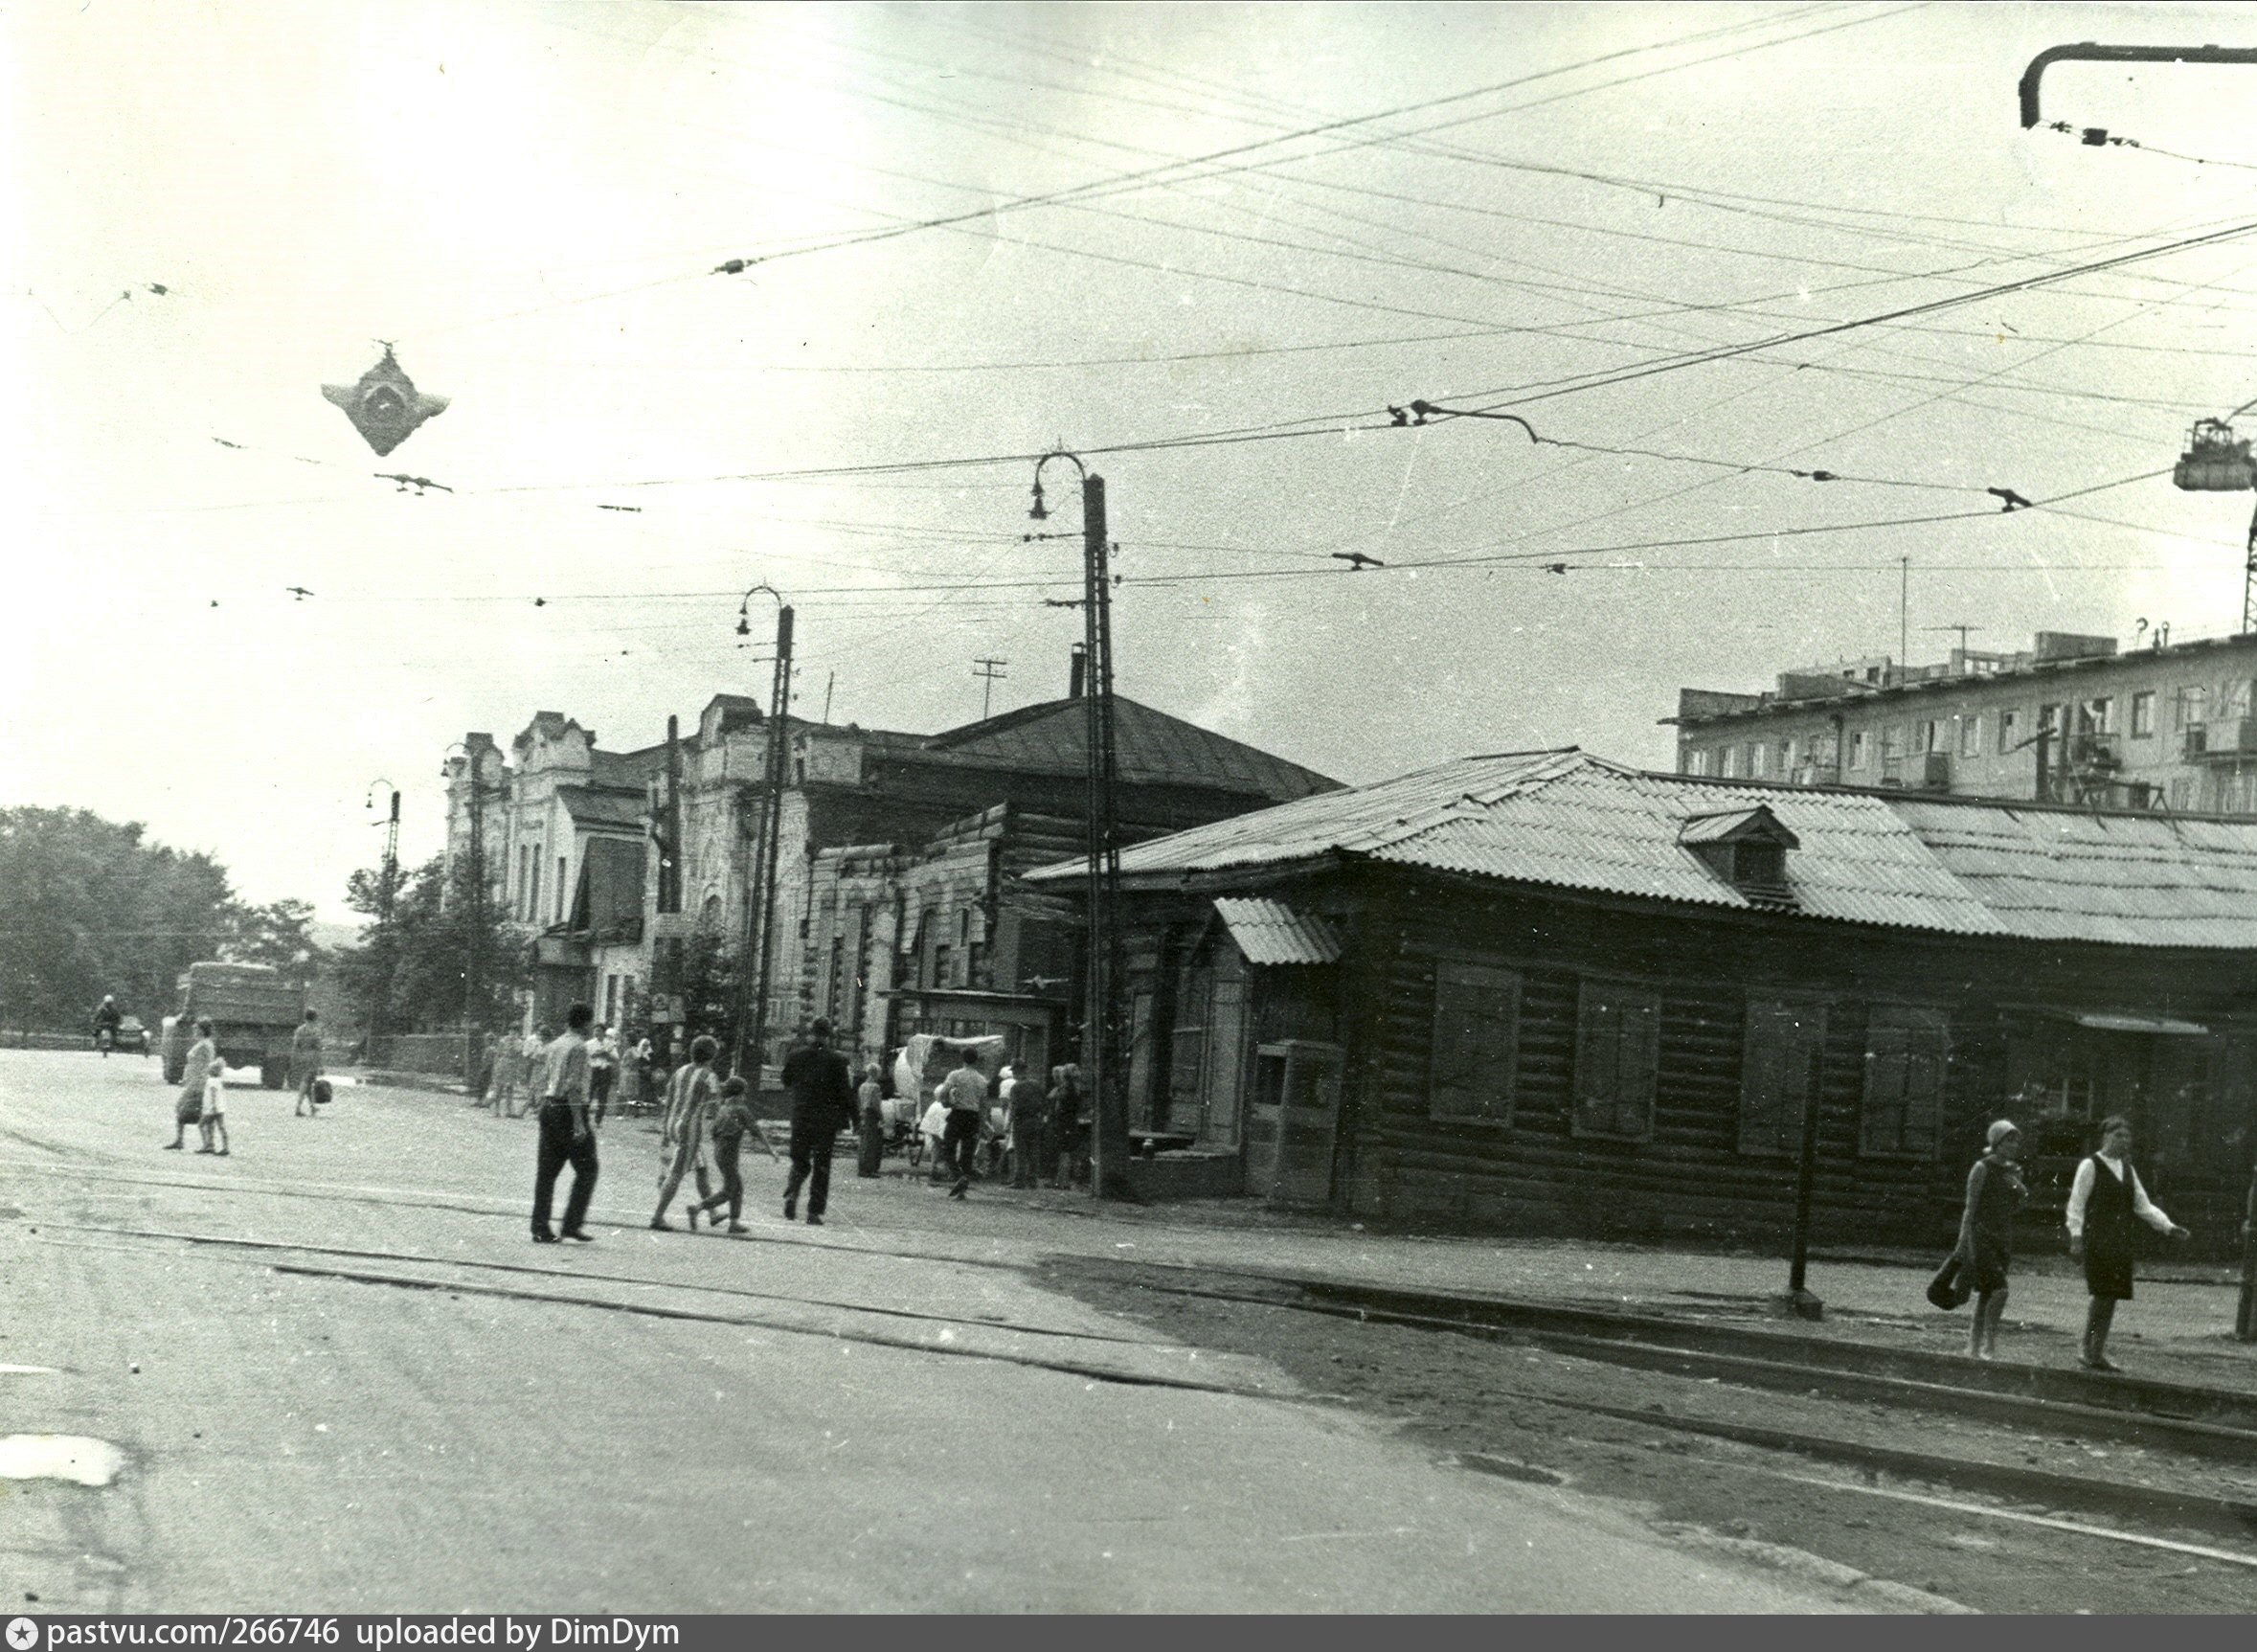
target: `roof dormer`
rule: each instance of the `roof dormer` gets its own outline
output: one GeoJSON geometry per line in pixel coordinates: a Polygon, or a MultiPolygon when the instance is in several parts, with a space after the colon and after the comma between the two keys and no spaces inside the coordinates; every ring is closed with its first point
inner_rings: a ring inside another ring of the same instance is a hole
{"type": "Polygon", "coordinates": [[[1797,906],[1787,873],[1787,853],[1798,847],[1798,839],[1765,804],[1701,814],[1683,819],[1677,841],[1718,877],[1743,894],[1752,904],[1788,909],[1797,906]]]}

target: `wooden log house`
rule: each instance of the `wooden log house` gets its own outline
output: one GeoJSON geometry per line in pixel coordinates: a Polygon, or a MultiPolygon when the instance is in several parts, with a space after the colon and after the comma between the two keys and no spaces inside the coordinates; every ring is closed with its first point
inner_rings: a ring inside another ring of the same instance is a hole
{"type": "MultiPolygon", "coordinates": [[[[1121,857],[1130,999],[1131,1131],[1159,1149],[1204,1161],[1252,1195],[1409,1226],[1774,1244],[1790,1225],[1800,1137],[1815,1094],[1818,1138],[1816,1234],[1822,1243],[1933,1248],[1950,1240],[1966,1173],[1991,1119],[2014,1117],[2035,1145],[2030,1241],[2057,1234],[2069,1175],[2108,1113],[2131,1115],[2145,1181],[2209,1256],[2232,1254],[2257,1141],[2257,823],[1648,775],[1571,749],[1464,759],[1389,781],[1309,798],[1128,849],[1121,857]]],[[[1028,874],[1060,896],[1077,894],[1078,864],[1028,874]]]]}

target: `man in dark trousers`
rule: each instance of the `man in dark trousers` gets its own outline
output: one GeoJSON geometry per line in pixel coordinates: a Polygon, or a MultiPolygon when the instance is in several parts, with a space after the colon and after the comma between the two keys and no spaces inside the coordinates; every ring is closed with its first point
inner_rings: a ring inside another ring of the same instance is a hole
{"type": "Polygon", "coordinates": [[[817,1019],[811,1024],[807,1041],[787,1054],[780,1078],[793,1097],[790,1145],[791,1166],[782,1211],[786,1220],[795,1219],[799,1191],[809,1180],[807,1225],[822,1225],[827,1203],[831,1156],[838,1132],[851,1121],[854,1093],[850,1070],[845,1057],[827,1048],[832,1030],[828,1020],[817,1019]]]}
{"type": "Polygon", "coordinates": [[[590,1065],[587,1045],[594,1013],[587,1005],[574,1005],[569,1011],[567,1030],[544,1048],[534,1067],[539,1100],[538,1151],[531,1231],[534,1242],[553,1243],[560,1236],[550,1225],[554,1185],[563,1166],[570,1163],[575,1172],[560,1237],[589,1243],[594,1237],[583,1229],[598,1174],[598,1156],[590,1120],[590,1065]]]}

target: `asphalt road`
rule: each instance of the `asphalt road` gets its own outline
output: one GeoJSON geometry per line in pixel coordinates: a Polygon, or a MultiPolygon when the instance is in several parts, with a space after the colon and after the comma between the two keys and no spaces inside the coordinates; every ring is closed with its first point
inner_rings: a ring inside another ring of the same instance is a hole
{"type": "Polygon", "coordinates": [[[170,1095],[150,1059],[0,1051],[0,1436],[83,1436],[123,1454],[108,1484],[0,1477],[0,1605],[52,1611],[1844,1611],[1854,1595],[1655,1534],[1631,1505],[1466,1472],[1253,1356],[1193,1347],[1042,1287],[1027,1267],[1075,1216],[1021,1212],[998,1238],[987,1207],[953,1205],[913,1182],[843,1179],[831,1226],[785,1225],[777,1165],[750,1157],[750,1240],[647,1231],[657,1138],[643,1120],[607,1123],[592,1246],[533,1247],[526,1230],[533,1132],[434,1093],[349,1089],[320,1120],[293,1120],[287,1096],[232,1092],[228,1158],[169,1152],[170,1095]]]}

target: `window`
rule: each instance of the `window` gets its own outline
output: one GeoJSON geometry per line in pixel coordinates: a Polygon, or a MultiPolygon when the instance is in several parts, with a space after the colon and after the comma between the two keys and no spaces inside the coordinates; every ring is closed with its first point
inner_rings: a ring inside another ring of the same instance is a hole
{"type": "Polygon", "coordinates": [[[1744,1154],[1798,1156],[1808,1102],[1818,1087],[1825,1023],[1825,1007],[1816,1002],[1752,999],[1748,1002],[1743,1052],[1738,1150],[1744,1154]]]}
{"type": "Polygon", "coordinates": [[[1754,779],[1764,779],[1769,773],[1769,746],[1759,741],[1750,744],[1749,748],[1749,777],[1754,779]]]}
{"type": "Polygon", "coordinates": [[[539,908],[541,866],[537,850],[529,851],[530,881],[525,893],[525,920],[529,922],[537,921],[539,908]]]}
{"type": "Polygon", "coordinates": [[[1885,774],[1892,774],[1901,766],[1904,735],[1903,726],[1891,724],[1883,728],[1879,741],[1881,765],[1885,774]]]}
{"type": "Polygon", "coordinates": [[[2153,690],[2136,691],[2132,698],[2132,719],[2131,734],[2133,738],[2152,737],[2155,731],[2155,694],[2153,690]]]}
{"type": "Polygon", "coordinates": [[[2190,778],[2181,777],[2172,779],[2169,782],[2168,796],[2170,808],[2175,811],[2183,812],[2190,808],[2192,801],[2192,783],[2190,778]]]}
{"type": "Polygon", "coordinates": [[[2110,697],[2098,697],[2083,701],[2080,708],[2080,732],[2103,735],[2114,732],[2113,714],[2114,703],[2110,697]]]}
{"type": "Polygon", "coordinates": [[[1681,756],[1681,772],[1689,776],[1704,777],[1709,773],[1708,753],[1704,750],[1687,750],[1681,756]]]}
{"type": "Polygon", "coordinates": [[[1740,748],[1736,746],[1727,746],[1721,749],[1721,774],[1724,779],[1737,778],[1740,771],[1740,748]]]}
{"type": "Polygon", "coordinates": [[[1945,721],[1938,719],[1924,719],[1918,724],[1919,749],[1922,753],[1940,753],[1946,750],[1945,721]]]}
{"type": "Polygon", "coordinates": [[[2007,709],[2000,712],[1997,718],[1998,731],[1997,749],[2001,755],[2014,751],[2020,742],[2020,712],[2015,709],[2007,709]]]}
{"type": "Polygon", "coordinates": [[[2039,729],[2042,734],[2058,735],[2062,732],[2062,707],[2058,704],[2042,704],[2039,710],[2039,729]]]}
{"type": "Polygon", "coordinates": [[[1982,716],[1978,713],[1961,716],[1960,722],[1958,749],[1960,757],[1971,758],[1979,756],[1982,750],[1982,716]]]}
{"type": "Polygon", "coordinates": [[[568,887],[568,858],[561,855],[556,858],[556,880],[554,892],[555,911],[553,921],[561,922],[567,917],[568,887]]]}
{"type": "Polygon", "coordinates": [[[1779,741],[1777,750],[1779,779],[1792,780],[1794,776],[1796,749],[1796,741],[1791,737],[1779,741]]]}
{"type": "Polygon", "coordinates": [[[2180,689],[2177,696],[2177,725],[2181,730],[2203,727],[2205,723],[2208,694],[2205,687],[2197,686],[2180,689]]]}
{"type": "Polygon", "coordinates": [[[2233,679],[2222,685],[2219,717],[2223,720],[2243,718],[2249,715],[2251,685],[2249,679],[2233,679]]]}
{"type": "Polygon", "coordinates": [[[1863,730],[1850,732],[1848,736],[1849,744],[1847,765],[1850,770],[1861,771],[1867,767],[1867,735],[1863,730]]]}
{"type": "Polygon", "coordinates": [[[1429,1115],[1435,1119],[1509,1124],[1512,1119],[1522,978],[1513,970],[1446,959],[1436,962],[1430,1055],[1429,1115]]]}
{"type": "Polygon", "coordinates": [[[1938,1145],[1948,1052],[1946,1016],[1940,1009],[1876,1004],[1869,1016],[1860,1143],[1863,1154],[1932,1157],[1938,1145]]]}
{"type": "Polygon", "coordinates": [[[1651,1137],[1657,1087],[1660,1001],[1657,991],[1629,984],[1587,979],[1580,984],[1574,1070],[1573,1128],[1576,1135],[1642,1140],[1651,1137]]]}

